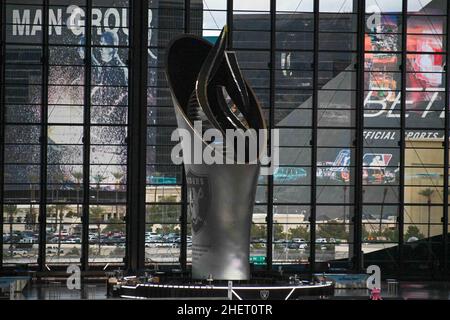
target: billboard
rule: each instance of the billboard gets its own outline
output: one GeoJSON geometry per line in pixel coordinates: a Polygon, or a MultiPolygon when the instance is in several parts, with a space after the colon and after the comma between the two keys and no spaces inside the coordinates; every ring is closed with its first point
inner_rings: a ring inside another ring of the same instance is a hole
{"type": "MultiPolygon", "coordinates": [[[[367,126],[381,126],[378,122],[382,118],[387,121],[384,126],[399,127],[401,89],[403,84],[406,88],[406,126],[412,128],[443,128],[443,120],[445,116],[445,76],[444,72],[445,64],[445,51],[444,42],[445,20],[441,17],[413,16],[408,18],[406,41],[406,83],[401,84],[402,55],[401,15],[390,15],[381,17],[381,22],[367,30],[365,41],[365,83],[366,97],[364,103],[367,126]]],[[[436,138],[436,134],[431,137],[436,138]]],[[[428,138],[427,134],[424,138],[428,138]]]]}
{"type": "MultiPolygon", "coordinates": [[[[86,93],[90,94],[91,152],[91,177],[100,176],[105,189],[113,188],[117,180],[113,173],[126,171],[126,127],[128,115],[129,55],[129,15],[128,0],[116,0],[113,7],[92,7],[91,26],[91,49],[90,88],[86,92],[85,65],[87,55],[86,48],[86,33],[87,15],[86,8],[77,5],[51,6],[48,10],[48,124],[49,163],[60,163],[65,164],[48,167],[48,181],[54,181],[53,177],[64,176],[63,181],[73,180],[72,175],[81,169],[82,157],[79,145],[83,145],[83,132],[82,127],[86,114],[84,109],[86,93]]],[[[11,112],[20,113],[23,105],[40,105],[42,100],[41,90],[42,78],[40,58],[43,54],[43,7],[36,5],[17,5],[6,5],[6,61],[16,72],[9,72],[5,83],[21,85],[25,91],[18,94],[16,90],[7,91],[6,101],[16,104],[10,108],[11,112]]],[[[157,34],[151,32],[157,21],[156,10],[149,9],[149,44],[148,55],[149,67],[157,65],[157,52],[153,47],[157,47],[157,34]]],[[[155,88],[157,80],[156,68],[150,68],[149,79],[148,101],[153,104],[157,98],[155,88]]],[[[38,115],[27,114],[20,117],[39,118],[38,115]]],[[[36,112],[40,110],[27,108],[36,112]]]]}

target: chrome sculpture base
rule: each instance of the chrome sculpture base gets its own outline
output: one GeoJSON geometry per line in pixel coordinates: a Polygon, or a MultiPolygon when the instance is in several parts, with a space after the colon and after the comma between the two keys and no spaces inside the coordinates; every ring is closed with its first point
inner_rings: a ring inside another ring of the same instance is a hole
{"type": "Polygon", "coordinates": [[[334,295],[334,286],[333,282],[329,281],[313,283],[305,282],[301,282],[297,284],[282,283],[278,283],[271,285],[262,285],[255,282],[249,281],[245,284],[240,283],[229,287],[225,283],[197,284],[171,281],[167,283],[140,282],[138,278],[134,277],[125,277],[122,281],[117,283],[112,291],[114,296],[129,299],[168,299],[183,298],[220,299],[245,300],[296,300],[305,297],[324,298],[334,295]]]}

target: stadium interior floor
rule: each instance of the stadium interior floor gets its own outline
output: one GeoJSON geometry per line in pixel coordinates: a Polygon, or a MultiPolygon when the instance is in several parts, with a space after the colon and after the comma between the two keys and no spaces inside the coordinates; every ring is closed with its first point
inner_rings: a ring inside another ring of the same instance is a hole
{"type": "MultiPolygon", "coordinates": [[[[69,290],[64,282],[59,283],[45,284],[35,284],[29,285],[20,293],[15,293],[13,297],[9,295],[9,299],[22,300],[80,300],[84,299],[95,300],[99,300],[112,299],[106,295],[106,283],[90,283],[83,286],[81,290],[69,290]]],[[[381,291],[381,299],[398,300],[425,299],[426,300],[450,300],[450,282],[400,282],[396,290],[393,287],[388,290],[387,283],[383,280],[381,291]]],[[[370,292],[366,289],[335,289],[334,295],[325,299],[334,300],[365,300],[369,299],[370,292]]],[[[305,297],[306,300],[319,299],[314,297],[305,297]]]]}

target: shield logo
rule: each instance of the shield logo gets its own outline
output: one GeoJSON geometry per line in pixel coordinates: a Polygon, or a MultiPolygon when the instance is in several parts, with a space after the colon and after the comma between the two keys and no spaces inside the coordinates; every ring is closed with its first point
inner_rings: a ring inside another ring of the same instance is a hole
{"type": "Polygon", "coordinates": [[[262,300],[267,300],[269,296],[269,290],[260,290],[260,296],[262,300]]]}
{"type": "Polygon", "coordinates": [[[198,233],[205,224],[207,217],[207,213],[209,209],[209,203],[210,199],[208,178],[206,176],[198,175],[190,171],[186,174],[186,178],[188,190],[189,211],[191,215],[192,227],[193,233],[198,233]]]}

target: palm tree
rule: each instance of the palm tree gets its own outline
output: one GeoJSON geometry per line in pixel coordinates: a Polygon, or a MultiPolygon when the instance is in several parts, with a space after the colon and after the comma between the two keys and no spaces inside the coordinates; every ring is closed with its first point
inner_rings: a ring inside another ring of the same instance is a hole
{"type": "Polygon", "coordinates": [[[64,212],[67,208],[68,207],[64,204],[58,204],[56,205],[50,207],[50,208],[55,210],[55,222],[58,228],[58,254],[57,252],[58,257],[60,256],[61,242],[61,238],[62,226],[63,220],[65,215],[64,212]],[[59,223],[58,221],[59,218],[59,223]]]}
{"type": "Polygon", "coordinates": [[[92,220],[96,222],[97,224],[97,228],[98,236],[97,234],[98,240],[97,238],[98,244],[98,254],[100,257],[101,251],[101,246],[100,239],[101,233],[100,235],[101,228],[100,230],[101,223],[104,219],[104,208],[97,205],[98,206],[90,208],[90,216],[92,216],[92,220]]]}
{"type": "Polygon", "coordinates": [[[381,204],[380,216],[379,229],[379,233],[381,237],[382,231],[382,221],[384,213],[384,208],[385,200],[387,195],[388,189],[386,186],[383,190],[383,198],[381,204]]]}
{"type": "Polygon", "coordinates": [[[430,241],[430,224],[431,206],[431,198],[434,192],[434,190],[430,188],[427,188],[420,191],[419,190],[419,195],[423,196],[427,198],[427,202],[428,218],[428,241],[430,241]]]}
{"type": "Polygon", "coordinates": [[[100,174],[97,174],[92,177],[95,182],[96,182],[97,196],[97,201],[99,201],[99,197],[100,185],[106,178],[104,175],[100,174]]]}
{"type": "Polygon", "coordinates": [[[8,214],[9,230],[9,235],[10,247],[9,245],[10,253],[11,258],[13,255],[13,234],[12,236],[13,231],[13,227],[12,223],[14,222],[14,215],[17,211],[17,205],[5,205],[4,207],[4,211],[8,214]]]}
{"type": "Polygon", "coordinates": [[[119,219],[118,208],[118,198],[119,184],[122,179],[124,175],[124,173],[119,171],[115,172],[112,173],[112,174],[116,181],[115,191],[116,201],[116,218],[119,219]]]}
{"type": "Polygon", "coordinates": [[[38,219],[39,214],[39,210],[37,210],[37,208],[32,206],[30,209],[30,219],[29,224],[30,224],[33,231],[36,232],[38,229],[37,223],[36,223],[38,219]]]}
{"type": "Polygon", "coordinates": [[[80,217],[79,206],[80,199],[79,198],[80,184],[83,178],[83,172],[79,171],[76,171],[72,173],[72,175],[76,182],[77,201],[77,205],[76,203],[77,209],[77,218],[79,218],[80,217]]]}
{"type": "MultiPolygon", "coordinates": [[[[61,184],[65,184],[66,182],[66,176],[61,172],[59,171],[55,173],[53,178],[56,183],[61,184]]],[[[56,187],[55,189],[52,189],[52,200],[54,201],[58,201],[59,199],[59,193],[60,187],[56,187]],[[53,198],[53,194],[56,189],[56,198],[53,198]]]]}
{"type": "MultiPolygon", "coordinates": [[[[346,223],[346,199],[347,187],[349,186],[345,185],[343,187],[343,199],[344,207],[344,211],[343,222],[345,226],[346,223]]],[[[350,217],[349,218],[350,220],[350,217]]]]}
{"type": "Polygon", "coordinates": [[[40,176],[36,174],[31,174],[30,177],[30,186],[31,198],[34,201],[31,201],[30,202],[30,214],[32,213],[33,209],[33,202],[34,202],[35,198],[35,185],[39,183],[40,181],[40,176]]]}

